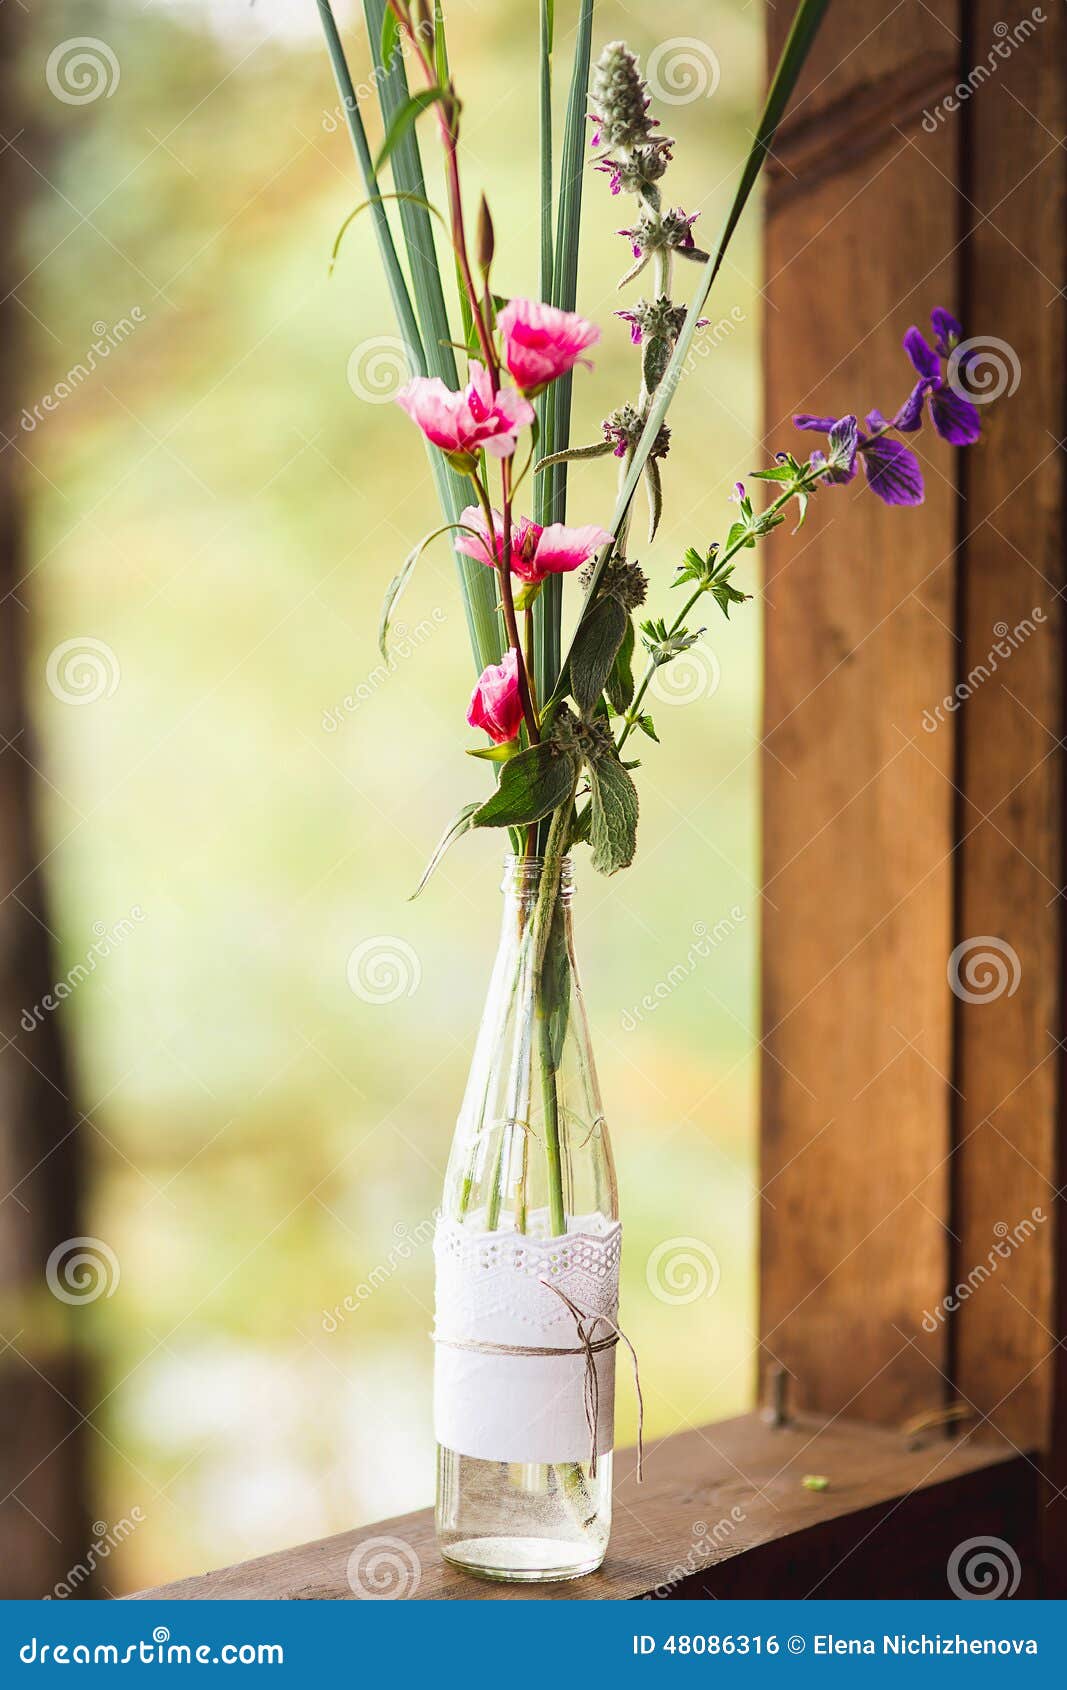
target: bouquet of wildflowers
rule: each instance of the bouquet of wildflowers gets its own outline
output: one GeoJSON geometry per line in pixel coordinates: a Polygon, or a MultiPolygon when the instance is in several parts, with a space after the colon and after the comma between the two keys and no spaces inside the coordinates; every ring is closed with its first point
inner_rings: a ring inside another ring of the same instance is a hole
{"type": "MultiPolygon", "coordinates": [[[[692,619],[706,596],[725,617],[749,598],[737,564],[793,510],[799,528],[813,497],[864,474],[871,493],[889,505],[916,505],[924,498],[921,465],[908,440],[928,418],[946,441],[965,446],[979,437],[978,413],[965,392],[969,350],[959,323],[943,308],[932,313],[933,344],[915,327],[904,339],[914,379],[891,415],[796,416],[796,428],[826,437],[806,455],[785,448],[751,477],[771,494],[762,504],[739,482],[723,536],[689,546],[666,584],[679,595],[676,613],[648,614],[652,577],[633,555],[634,496],[643,482],[649,547],[659,527],[671,442],[666,414],[704,321],[700,314],[829,0],[801,0],[724,228],[708,251],[698,243],[694,216],[672,202],[667,185],[675,142],[660,129],[637,58],[621,41],[592,56],[593,0],[580,0],[560,165],[552,122],[553,0],[540,0],[541,206],[537,293],[505,296],[496,272],[493,215],[483,196],[472,218],[460,175],[461,104],[449,58],[441,0],[364,0],[383,120],[382,147],[373,158],[329,0],[317,0],[329,47],[377,237],[412,372],[397,401],[426,441],[444,521],[416,542],[387,589],[379,636],[386,656],[393,610],[426,546],[452,544],[478,676],[465,717],[480,741],[468,749],[496,777],[491,790],[469,798],[446,828],[418,890],[454,843],[476,828],[502,831],[520,868],[514,932],[503,947],[470,1079],[450,1174],[455,1234],[445,1272],[459,1302],[468,1222],[482,1252],[524,1240],[510,1267],[526,1271],[539,1224],[548,1241],[579,1238],[587,1257],[608,1251],[617,1221],[612,1170],[590,1053],[581,1043],[576,1084],[567,1097],[561,1079],[565,1043],[583,1021],[566,912],[569,853],[586,846],[595,870],[609,876],[633,862],[639,818],[632,736],[658,737],[645,697],[654,675],[702,638],[692,619]],[[580,213],[589,160],[613,194],[630,200],[624,320],[635,350],[634,392],[610,397],[598,440],[570,441],[571,380],[587,367],[602,330],[576,312],[580,213]],[[604,519],[575,501],[584,460],[612,455],[619,463],[618,499],[604,519]],[[433,125],[442,151],[445,210],[428,201],[418,127],[433,125]],[[434,217],[448,230],[458,285],[458,313],[449,312],[434,243],[434,217]],[[599,1157],[590,1178],[592,1214],[575,1214],[576,1158],[591,1146],[599,1157]],[[568,648],[562,642],[564,586],[574,576],[581,596],[568,648]],[[405,274],[393,229],[398,222],[409,266],[405,274]],[[394,185],[384,192],[378,176],[389,165],[394,185]],[[494,1068],[493,1044],[507,1053],[494,1068]]],[[[521,1448],[486,1429],[486,1394],[452,1357],[440,1441],[450,1461],[479,1454],[509,1464],[550,1460],[553,1485],[583,1532],[604,1514],[596,1489],[602,1394],[600,1353],[617,1341],[617,1243],[613,1294],[593,1313],[563,1289],[570,1256],[547,1257],[566,1315],[549,1299],[527,1323],[555,1316],[577,1322],[577,1348],[438,1335],[438,1341],[503,1367],[519,1358],[580,1356],[592,1458],[584,1464],[564,1436],[549,1458],[541,1432],[521,1448]]],[[[495,1576],[571,1576],[597,1563],[578,1550],[568,1573],[517,1572],[531,1529],[517,1532],[513,1560],[501,1559],[501,1531],[482,1525],[450,1552],[478,1570],[477,1533],[498,1547],[495,1576]]],[[[462,1514],[463,1468],[445,1468],[450,1521],[462,1514]]],[[[519,1398],[532,1425],[539,1397],[527,1371],[519,1398]]]]}
{"type": "Polygon", "coordinates": [[[965,394],[967,349],[959,323],[943,308],[932,313],[933,345],[914,327],[904,340],[916,380],[893,415],[796,416],[796,427],[825,434],[825,444],[803,457],[784,449],[751,479],[776,484],[776,496],[759,510],[743,483],[733,489],[736,510],[722,538],[689,547],[669,582],[683,597],[675,615],[644,616],[650,579],[629,553],[635,490],[646,484],[649,544],[656,536],[671,440],[665,416],[703,319],[700,314],[828,0],[801,0],[731,211],[713,252],[697,245],[694,216],[671,204],[666,185],[675,142],[660,129],[637,59],[622,42],[610,43],[592,62],[592,0],[580,0],[558,194],[552,172],[552,4],[540,7],[542,119],[540,297],[502,297],[495,289],[493,216],[483,196],[470,231],[459,166],[461,106],[448,56],[442,0],[365,0],[385,130],[380,152],[372,157],[331,6],[317,2],[368,196],[367,200],[413,371],[397,400],[425,438],[442,502],[444,524],[418,541],[388,588],[380,627],[385,654],[394,607],[426,545],[451,536],[478,670],[466,721],[486,739],[470,753],[494,766],[496,789],[465,804],[443,833],[418,890],[448,849],[473,829],[506,829],[515,853],[544,862],[539,919],[531,924],[537,967],[543,967],[560,864],[574,847],[588,843],[593,868],[607,876],[631,864],[636,848],[638,797],[627,745],[634,733],[657,739],[644,696],[655,673],[702,637],[689,621],[706,594],[726,617],[750,596],[734,577],[738,561],[795,508],[800,526],[812,496],[864,473],[871,492],[890,505],[915,505],[923,499],[922,468],[906,440],[928,416],[943,438],[963,446],[979,437],[978,413],[965,394]],[[570,384],[602,332],[574,311],[585,154],[590,149],[595,170],[634,205],[630,225],[621,231],[632,257],[619,288],[644,280],[648,290],[616,314],[628,324],[638,363],[635,394],[606,413],[600,440],[575,446],[569,442],[570,384]],[[611,453],[620,463],[618,502],[606,522],[568,522],[568,468],[611,453]],[[434,122],[443,155],[447,214],[427,201],[416,125],[434,122]],[[433,212],[449,230],[458,280],[460,338],[454,337],[434,247],[433,212]],[[569,650],[562,651],[563,585],[576,575],[583,595],[569,650]],[[389,211],[398,214],[412,272],[410,289],[397,253],[389,211]],[[689,306],[673,297],[686,273],[698,281],[689,306]],[[389,163],[395,188],[383,193],[378,175],[389,163]],[[412,63],[419,86],[412,92],[404,64],[412,63]]]}

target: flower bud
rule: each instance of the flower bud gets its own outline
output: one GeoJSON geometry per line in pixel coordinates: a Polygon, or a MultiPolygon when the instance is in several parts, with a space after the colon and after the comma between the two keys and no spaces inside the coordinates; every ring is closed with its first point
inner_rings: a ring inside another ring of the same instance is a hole
{"type": "Polygon", "coordinates": [[[495,247],[495,239],[493,225],[486,198],[483,193],[479,209],[477,231],[477,261],[483,275],[487,275],[492,263],[495,247]]]}

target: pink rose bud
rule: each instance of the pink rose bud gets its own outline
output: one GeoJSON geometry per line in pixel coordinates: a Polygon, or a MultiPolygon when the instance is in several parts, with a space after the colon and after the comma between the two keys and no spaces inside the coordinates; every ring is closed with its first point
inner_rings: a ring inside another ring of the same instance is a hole
{"type": "Polygon", "coordinates": [[[511,647],[500,664],[487,666],[478,681],[472,694],[466,718],[469,725],[483,729],[496,745],[512,741],[518,733],[523,717],[523,713],[518,681],[518,653],[511,647]]]}
{"type": "Polygon", "coordinates": [[[578,315],[541,303],[524,299],[512,299],[500,314],[498,324],[504,338],[504,355],[508,370],[519,388],[526,394],[536,392],[574,367],[577,362],[589,363],[580,355],[600,339],[600,330],[578,315]]]}
{"type": "Polygon", "coordinates": [[[417,377],[409,381],[396,395],[396,400],[418,426],[429,441],[450,456],[472,459],[481,447],[493,457],[504,458],[514,454],[519,429],[533,421],[534,411],[528,401],[513,391],[502,390],[493,395],[489,374],[477,360],[470,360],[468,387],[457,392],[450,391],[439,377],[417,377]]]}

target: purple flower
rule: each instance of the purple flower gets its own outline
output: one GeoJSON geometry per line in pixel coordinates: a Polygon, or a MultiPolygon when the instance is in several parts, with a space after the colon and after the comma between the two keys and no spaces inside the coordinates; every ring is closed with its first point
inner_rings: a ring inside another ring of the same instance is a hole
{"type": "Polygon", "coordinates": [[[871,411],[865,421],[866,433],[860,432],[856,417],[851,415],[838,419],[801,414],[794,417],[795,427],[825,433],[829,436],[829,452],[813,451],[810,462],[817,467],[827,466],[825,479],[840,484],[851,482],[856,474],[858,456],[862,458],[868,485],[877,496],[889,505],[919,505],[924,499],[924,484],[919,462],[914,452],[901,441],[890,438],[884,431],[892,426],[878,411],[871,411]]]}
{"type": "MultiPolygon", "coordinates": [[[[930,314],[936,346],[931,347],[919,329],[913,325],[905,334],[903,346],[920,379],[894,421],[896,426],[906,431],[919,427],[924,399],[929,394],[931,419],[938,434],[953,446],[969,445],[978,440],[981,432],[979,414],[975,405],[951,386],[942,369],[942,360],[950,360],[962,337],[962,325],[943,308],[937,308],[930,314]]],[[[956,363],[956,369],[965,369],[967,360],[965,356],[956,363]]]]}

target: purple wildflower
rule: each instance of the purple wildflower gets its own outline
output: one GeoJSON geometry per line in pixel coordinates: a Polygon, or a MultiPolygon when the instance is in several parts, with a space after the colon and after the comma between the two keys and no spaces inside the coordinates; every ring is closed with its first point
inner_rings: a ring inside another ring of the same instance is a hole
{"type": "Polygon", "coordinates": [[[902,442],[890,437],[884,432],[892,426],[878,411],[871,411],[865,420],[866,433],[860,431],[855,415],[838,419],[801,414],[794,417],[795,427],[825,433],[829,436],[829,453],[813,452],[810,462],[817,467],[828,466],[825,479],[840,484],[851,482],[856,473],[858,456],[862,458],[868,485],[877,496],[890,505],[919,505],[924,499],[924,484],[919,462],[914,452],[902,442]]]}
{"type": "MultiPolygon", "coordinates": [[[[981,431],[979,413],[971,401],[954,389],[942,368],[942,360],[949,361],[962,338],[962,327],[952,315],[942,308],[937,308],[930,314],[936,344],[932,348],[919,329],[913,325],[905,334],[903,345],[920,379],[898,415],[906,417],[907,423],[895,422],[898,427],[918,427],[924,398],[928,392],[932,422],[938,434],[950,444],[959,446],[972,444],[979,439],[981,431]]],[[[965,369],[967,361],[965,357],[956,361],[956,369],[965,369]]]]}

